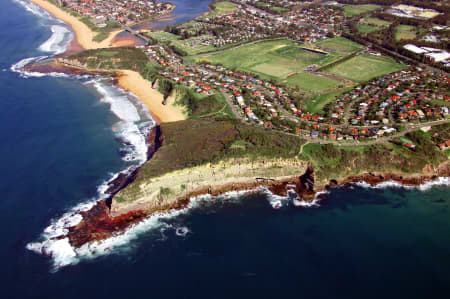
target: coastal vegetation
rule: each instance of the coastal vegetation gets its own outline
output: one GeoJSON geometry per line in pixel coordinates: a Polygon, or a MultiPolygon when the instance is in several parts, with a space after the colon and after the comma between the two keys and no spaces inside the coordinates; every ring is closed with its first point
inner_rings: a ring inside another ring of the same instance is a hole
{"type": "Polygon", "coordinates": [[[311,164],[315,171],[315,179],[318,184],[326,184],[332,180],[340,181],[351,175],[357,175],[369,172],[405,174],[410,175],[423,173],[426,169],[433,170],[448,159],[445,153],[438,150],[432,139],[435,133],[449,132],[449,124],[434,128],[432,132],[426,133],[420,131],[407,134],[404,138],[418,145],[415,150],[408,149],[398,141],[367,146],[347,146],[343,147],[331,144],[308,143],[300,137],[240,123],[236,120],[210,117],[162,124],[161,129],[164,138],[164,142],[152,159],[142,166],[134,180],[129,186],[118,193],[114,206],[115,212],[137,201],[141,207],[148,205],[155,207],[164,198],[171,198],[171,202],[164,200],[164,204],[171,203],[185,193],[196,188],[206,187],[210,184],[223,184],[227,182],[239,182],[245,179],[260,177],[269,179],[284,176],[299,176],[304,170],[305,165],[311,164]]]}

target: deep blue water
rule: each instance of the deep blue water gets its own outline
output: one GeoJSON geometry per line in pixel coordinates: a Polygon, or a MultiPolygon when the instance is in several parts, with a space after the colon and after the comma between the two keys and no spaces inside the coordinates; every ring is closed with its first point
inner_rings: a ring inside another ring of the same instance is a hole
{"type": "Polygon", "coordinates": [[[184,214],[164,221],[158,227],[140,232],[135,239],[113,250],[111,254],[91,259],[82,259],[78,264],[65,266],[54,272],[52,259],[26,249],[27,244],[36,241],[49,224],[74,206],[97,196],[97,188],[108,176],[130,165],[119,156],[120,145],[112,129],[119,121],[107,104],[100,102],[98,91],[75,79],[47,77],[26,79],[8,69],[23,58],[44,55],[37,48],[51,36],[48,23],[28,12],[16,2],[6,0],[0,12],[1,27],[10,29],[0,31],[0,87],[2,91],[0,115],[0,163],[2,170],[0,185],[0,230],[2,241],[0,248],[2,298],[438,298],[447,297],[450,290],[450,217],[448,187],[435,187],[427,191],[396,189],[368,189],[360,188],[332,191],[328,199],[317,208],[299,209],[289,206],[276,210],[272,209],[266,197],[261,195],[221,202],[206,202],[184,214]],[[185,236],[176,235],[183,229],[189,230],[185,236]]]}

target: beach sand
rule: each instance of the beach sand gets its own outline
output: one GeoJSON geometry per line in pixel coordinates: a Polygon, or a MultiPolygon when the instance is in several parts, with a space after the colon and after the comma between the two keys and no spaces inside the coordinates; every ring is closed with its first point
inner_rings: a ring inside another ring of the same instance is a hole
{"type": "Polygon", "coordinates": [[[90,49],[105,48],[113,46],[112,43],[117,34],[123,30],[119,30],[111,32],[108,38],[100,42],[93,41],[93,39],[97,34],[97,32],[92,31],[88,26],[73,16],[51,3],[44,0],[28,0],[38,5],[59,19],[70,25],[75,33],[78,43],[85,49],[90,49]]]}
{"type": "MultiPolygon", "coordinates": [[[[123,75],[118,78],[120,87],[135,94],[148,108],[158,123],[177,121],[186,119],[186,114],[182,107],[174,105],[175,99],[169,98],[166,105],[162,105],[163,99],[163,95],[156,90],[152,88],[151,83],[143,78],[139,73],[127,70],[120,70],[123,75]]],[[[29,0],[38,5],[59,19],[70,25],[73,29],[76,35],[76,40],[72,44],[80,46],[86,49],[94,49],[121,46],[125,44],[114,43],[115,36],[122,31],[113,31],[107,39],[99,43],[92,40],[97,33],[92,31],[83,23],[73,16],[54,5],[44,0],[29,0]]],[[[133,41],[129,39],[124,39],[123,42],[128,44],[133,41]]]]}
{"type": "Polygon", "coordinates": [[[126,90],[131,92],[137,96],[149,109],[152,114],[157,118],[158,123],[178,121],[186,119],[186,114],[183,108],[174,104],[174,99],[168,99],[167,103],[166,105],[162,104],[163,100],[163,95],[155,89],[152,88],[151,83],[143,78],[139,73],[128,70],[120,70],[123,75],[118,78],[118,85],[126,90]]]}

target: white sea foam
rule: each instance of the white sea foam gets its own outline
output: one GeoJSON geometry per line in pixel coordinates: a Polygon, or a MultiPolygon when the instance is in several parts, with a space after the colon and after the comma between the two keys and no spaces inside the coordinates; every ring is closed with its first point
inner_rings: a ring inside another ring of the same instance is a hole
{"type": "Polygon", "coordinates": [[[47,77],[68,78],[72,78],[80,80],[86,80],[92,77],[92,75],[71,75],[63,73],[55,72],[45,73],[25,71],[25,66],[31,63],[36,63],[48,58],[48,56],[38,56],[36,57],[32,57],[23,59],[16,63],[10,67],[10,71],[17,73],[23,78],[37,78],[44,77],[49,76],[47,77]]]}
{"type": "Polygon", "coordinates": [[[294,206],[299,207],[309,208],[312,207],[319,207],[320,197],[321,195],[330,193],[327,191],[320,191],[322,192],[318,192],[315,194],[315,198],[311,201],[300,200],[297,195],[292,201],[294,206]]]}
{"type": "Polygon", "coordinates": [[[176,235],[179,236],[184,237],[189,233],[191,232],[189,228],[184,226],[180,227],[177,227],[175,231],[176,235]]]}
{"type": "MultiPolygon", "coordinates": [[[[232,191],[216,197],[209,195],[204,195],[192,198],[187,207],[182,209],[169,211],[165,213],[156,213],[151,215],[144,220],[131,226],[123,232],[112,237],[102,241],[84,245],[80,248],[75,248],[71,247],[67,238],[57,240],[57,237],[66,235],[68,228],[77,224],[82,219],[78,212],[87,210],[95,204],[95,200],[90,201],[79,205],[53,222],[49,227],[45,229],[43,235],[44,241],[29,243],[27,249],[52,257],[54,264],[54,271],[64,266],[75,264],[84,259],[90,259],[120,251],[116,251],[121,248],[125,250],[130,246],[130,242],[137,238],[143,233],[147,232],[154,229],[159,229],[163,237],[162,240],[168,239],[164,232],[168,229],[174,229],[176,235],[183,237],[192,232],[186,226],[176,226],[166,223],[168,219],[174,218],[186,213],[193,209],[204,207],[204,203],[228,202],[241,200],[243,196],[255,190],[244,190],[242,191],[232,191]]],[[[267,188],[257,188],[256,190],[265,193],[268,197],[269,203],[277,209],[286,206],[292,202],[294,206],[304,207],[306,208],[319,206],[320,195],[329,193],[328,191],[318,192],[315,198],[312,202],[301,201],[292,192],[288,192],[288,197],[283,197],[272,194],[267,188]]],[[[438,180],[424,184],[417,189],[425,190],[433,186],[440,185],[450,185],[450,178],[439,178],[438,180]]],[[[398,188],[398,184],[385,184],[383,188],[394,186],[398,188]]],[[[105,182],[99,189],[104,191],[107,187],[105,182]]],[[[359,186],[367,187],[371,185],[363,183],[358,183],[359,186]]],[[[106,194],[102,194],[99,198],[105,198],[106,194]]],[[[111,180],[118,175],[111,175],[111,180]]],[[[131,168],[126,171],[131,171],[135,168],[131,168]]]]}
{"type": "Polygon", "coordinates": [[[86,83],[91,85],[98,91],[101,96],[101,101],[109,104],[111,110],[120,120],[113,128],[119,138],[126,145],[122,150],[124,160],[129,161],[136,161],[143,164],[147,158],[147,153],[148,147],[146,143],[146,137],[150,130],[155,124],[146,111],[140,113],[144,116],[140,115],[135,103],[133,103],[133,97],[119,88],[106,84],[100,78],[86,83]]]}
{"type": "MultiPolygon", "coordinates": [[[[147,231],[154,228],[168,225],[158,220],[162,217],[169,217],[178,215],[179,211],[163,214],[156,214],[131,227],[123,234],[119,234],[101,242],[86,244],[80,248],[73,248],[70,244],[68,238],[64,238],[69,228],[78,224],[82,219],[80,212],[88,210],[99,200],[103,200],[110,195],[104,193],[108,188],[108,183],[120,174],[113,174],[98,187],[98,194],[97,198],[81,203],[60,217],[52,221],[42,234],[40,241],[29,243],[26,248],[40,254],[52,257],[55,271],[61,267],[77,263],[83,259],[96,257],[100,255],[107,254],[114,248],[120,247],[128,243],[143,231],[147,231]]],[[[151,118],[147,110],[142,110],[140,106],[136,109],[137,99],[131,95],[97,78],[86,82],[86,84],[91,85],[100,93],[102,101],[109,104],[111,111],[119,118],[119,122],[113,128],[116,134],[124,142],[125,160],[132,160],[136,163],[126,169],[121,173],[130,173],[147,160],[147,151],[146,136],[155,123],[151,118]]]]}
{"type": "Polygon", "coordinates": [[[368,183],[363,181],[355,183],[353,184],[360,187],[365,188],[379,189],[394,188],[415,189],[423,191],[429,190],[431,188],[435,186],[450,186],[450,177],[438,177],[437,179],[430,181],[428,181],[424,183],[417,186],[407,186],[395,181],[388,181],[375,185],[368,184],[368,183]]]}
{"type": "Polygon", "coordinates": [[[65,52],[70,42],[74,38],[72,32],[63,26],[59,25],[52,25],[51,28],[52,34],[49,39],[42,44],[39,48],[41,51],[46,52],[52,53],[55,55],[61,54],[65,52]]]}
{"type": "Polygon", "coordinates": [[[17,3],[21,5],[28,11],[37,16],[42,18],[47,19],[54,21],[58,20],[57,19],[53,17],[53,16],[43,9],[37,5],[29,1],[19,0],[13,0],[17,3]]]}

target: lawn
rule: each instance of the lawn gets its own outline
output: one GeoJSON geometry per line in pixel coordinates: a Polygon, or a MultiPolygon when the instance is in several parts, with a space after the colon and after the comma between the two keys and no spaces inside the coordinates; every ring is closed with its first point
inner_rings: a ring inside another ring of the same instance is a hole
{"type": "Polygon", "coordinates": [[[319,76],[304,72],[298,74],[287,79],[288,85],[295,86],[303,90],[314,92],[322,91],[328,89],[333,88],[339,84],[339,82],[328,78],[319,76]]]}
{"type": "Polygon", "coordinates": [[[303,49],[290,40],[277,40],[273,41],[266,41],[235,48],[227,50],[222,52],[209,54],[195,58],[196,61],[206,61],[215,64],[221,64],[229,68],[259,74],[266,78],[284,79],[288,76],[297,72],[301,72],[311,64],[323,65],[330,62],[338,59],[343,56],[337,54],[325,55],[308,51],[303,49]]]}
{"type": "Polygon", "coordinates": [[[204,16],[207,17],[211,17],[216,16],[222,14],[228,13],[234,11],[238,9],[238,7],[236,4],[226,1],[221,1],[223,2],[218,2],[213,4],[214,10],[211,11],[204,16]]]}
{"type": "Polygon", "coordinates": [[[180,37],[174,34],[168,33],[170,32],[160,31],[153,31],[151,32],[147,32],[146,34],[160,42],[168,42],[180,39],[180,37]]]}
{"type": "Polygon", "coordinates": [[[391,22],[376,18],[365,18],[357,27],[359,32],[364,33],[369,33],[380,30],[384,27],[388,26],[393,23],[391,22]]]}
{"type": "Polygon", "coordinates": [[[375,10],[381,7],[382,6],[376,5],[368,4],[366,5],[345,5],[344,8],[344,15],[348,17],[350,17],[368,12],[375,10]]]}
{"type": "Polygon", "coordinates": [[[364,46],[360,44],[354,42],[342,37],[334,37],[336,38],[331,38],[320,41],[314,44],[317,46],[323,49],[330,51],[334,51],[340,54],[347,55],[360,50],[364,49],[364,46]]]}
{"type": "Polygon", "coordinates": [[[306,107],[307,111],[313,113],[324,114],[323,107],[327,104],[335,100],[345,93],[351,90],[352,88],[348,87],[350,88],[344,88],[339,90],[333,91],[313,97],[312,99],[307,102],[306,107]]]}
{"type": "Polygon", "coordinates": [[[388,26],[388,25],[392,24],[392,22],[383,20],[378,18],[374,18],[368,17],[370,18],[365,18],[363,21],[363,23],[376,25],[377,26],[388,26]]]}
{"type": "Polygon", "coordinates": [[[365,82],[373,78],[386,74],[397,71],[402,70],[406,68],[406,65],[400,64],[389,58],[369,55],[359,55],[334,66],[333,66],[325,71],[329,73],[335,75],[339,77],[346,78],[356,82],[365,82]]]}
{"type": "Polygon", "coordinates": [[[410,40],[416,38],[416,30],[414,26],[404,25],[400,25],[395,28],[395,38],[397,41],[404,40],[410,40]]]}
{"type": "Polygon", "coordinates": [[[369,33],[373,32],[378,31],[382,28],[381,27],[365,24],[361,24],[357,26],[358,32],[363,33],[369,33]]]}

